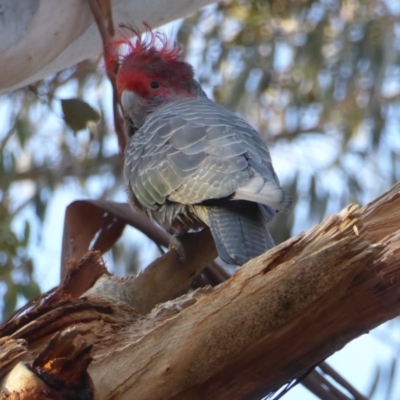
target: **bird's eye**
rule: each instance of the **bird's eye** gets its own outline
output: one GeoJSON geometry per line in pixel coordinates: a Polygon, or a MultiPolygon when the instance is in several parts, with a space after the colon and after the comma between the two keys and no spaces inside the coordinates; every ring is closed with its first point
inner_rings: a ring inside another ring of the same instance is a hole
{"type": "Polygon", "coordinates": [[[150,87],[154,89],[159,88],[159,86],[160,86],[158,82],[154,81],[153,80],[150,84],[150,87]]]}

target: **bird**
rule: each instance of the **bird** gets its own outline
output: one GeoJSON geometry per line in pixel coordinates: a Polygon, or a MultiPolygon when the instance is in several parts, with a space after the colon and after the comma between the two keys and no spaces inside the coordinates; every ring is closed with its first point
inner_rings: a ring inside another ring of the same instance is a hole
{"type": "Polygon", "coordinates": [[[166,229],[179,235],[189,231],[209,227],[219,256],[226,263],[240,266],[270,249],[275,245],[267,225],[277,212],[288,212],[292,202],[291,198],[282,188],[273,167],[269,150],[259,133],[243,118],[219,105],[207,96],[194,75],[194,69],[184,58],[183,47],[172,41],[165,34],[149,29],[143,36],[139,30],[134,30],[135,39],[115,39],[111,46],[109,65],[117,55],[118,70],[116,74],[116,85],[125,119],[128,139],[125,151],[124,174],[131,202],[137,208],[166,229]],[[118,55],[122,44],[125,48],[125,54],[118,55]]]}

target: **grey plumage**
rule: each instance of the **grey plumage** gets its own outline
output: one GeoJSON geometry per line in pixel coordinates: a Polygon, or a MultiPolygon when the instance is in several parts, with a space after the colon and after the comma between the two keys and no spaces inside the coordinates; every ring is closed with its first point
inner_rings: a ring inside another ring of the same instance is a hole
{"type": "Polygon", "coordinates": [[[220,256],[225,262],[240,265],[261,254],[274,246],[274,242],[261,212],[256,203],[244,202],[232,202],[232,204],[224,207],[214,206],[208,208],[208,221],[220,256]]]}
{"type": "Polygon", "coordinates": [[[271,248],[274,244],[266,224],[277,211],[288,211],[292,200],[281,188],[273,167],[268,149],[258,133],[243,119],[204,97],[171,100],[159,107],[156,112],[148,114],[143,124],[132,137],[127,146],[124,172],[135,203],[160,224],[181,231],[199,228],[207,224],[210,228],[220,257],[226,262],[240,265],[271,248]]]}

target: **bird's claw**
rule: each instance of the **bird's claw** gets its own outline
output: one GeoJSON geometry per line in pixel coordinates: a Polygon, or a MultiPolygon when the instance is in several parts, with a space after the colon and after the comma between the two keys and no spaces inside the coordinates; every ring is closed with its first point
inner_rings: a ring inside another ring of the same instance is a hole
{"type": "Polygon", "coordinates": [[[186,261],[186,254],[184,246],[181,240],[181,235],[177,234],[174,234],[171,238],[169,242],[168,249],[174,249],[177,253],[180,263],[184,264],[186,261]]]}

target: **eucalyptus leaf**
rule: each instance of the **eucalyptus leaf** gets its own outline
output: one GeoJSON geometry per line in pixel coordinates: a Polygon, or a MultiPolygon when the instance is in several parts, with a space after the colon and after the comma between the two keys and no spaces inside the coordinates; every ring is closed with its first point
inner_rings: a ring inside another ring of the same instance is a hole
{"type": "Polygon", "coordinates": [[[75,132],[86,128],[89,122],[97,122],[100,118],[100,114],[93,108],[89,104],[82,100],[77,98],[72,98],[70,99],[62,99],[61,102],[62,109],[65,123],[75,132]]]}

